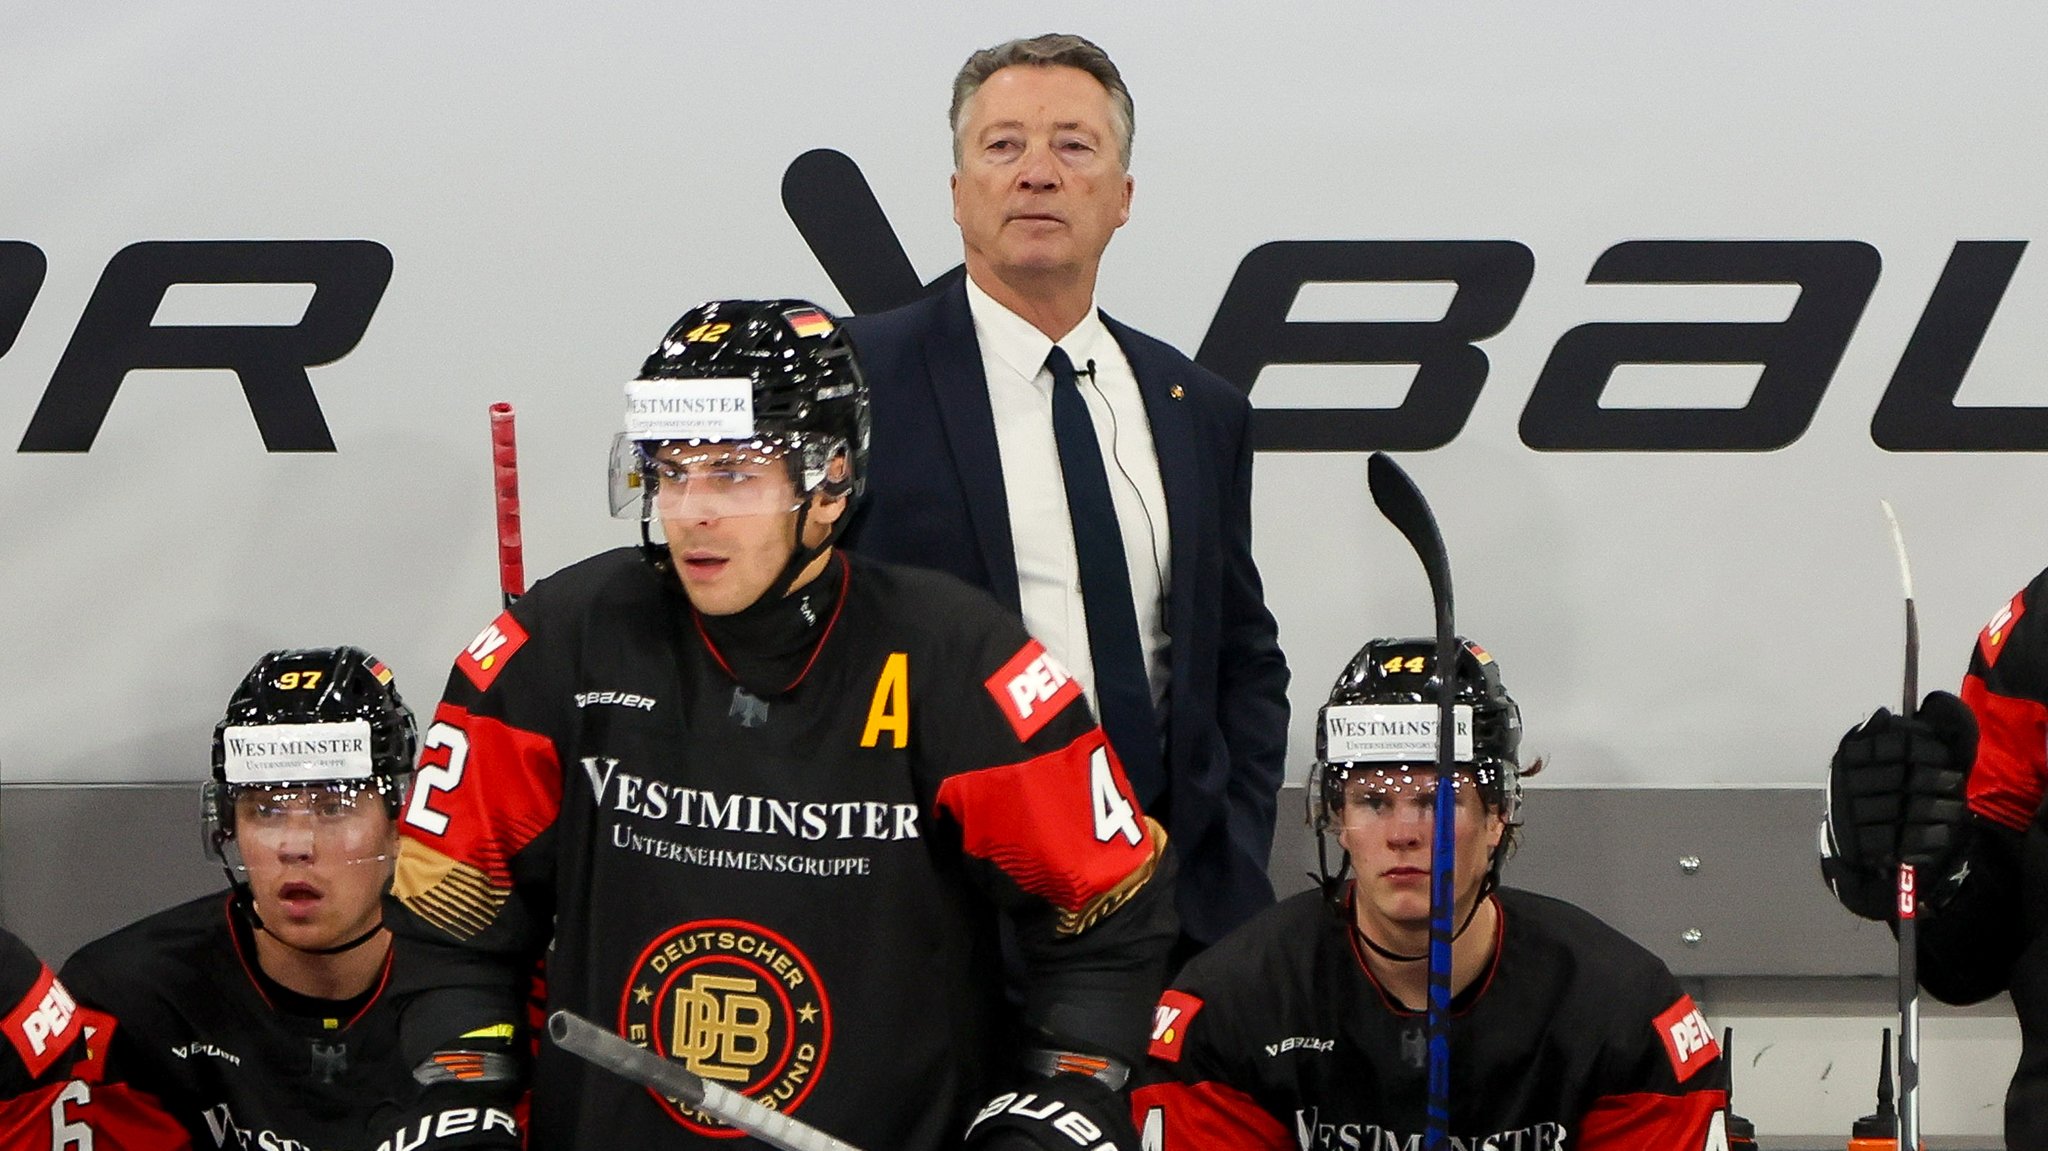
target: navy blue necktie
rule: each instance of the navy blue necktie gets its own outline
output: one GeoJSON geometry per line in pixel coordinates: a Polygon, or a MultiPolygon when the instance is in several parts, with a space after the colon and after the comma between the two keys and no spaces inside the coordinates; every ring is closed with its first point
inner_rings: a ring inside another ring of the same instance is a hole
{"type": "Polygon", "coordinates": [[[1137,621],[1126,556],[1099,443],[1069,355],[1055,345],[1045,361],[1053,376],[1052,422],[1074,537],[1100,721],[1142,806],[1155,806],[1165,788],[1156,713],[1137,621]]]}

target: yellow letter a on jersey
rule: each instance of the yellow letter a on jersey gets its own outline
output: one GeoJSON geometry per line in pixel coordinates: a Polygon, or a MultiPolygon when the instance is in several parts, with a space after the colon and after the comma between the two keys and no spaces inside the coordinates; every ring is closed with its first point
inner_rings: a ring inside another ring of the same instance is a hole
{"type": "Polygon", "coordinates": [[[907,748],[909,723],[907,652],[891,652],[877,681],[866,726],[859,745],[865,748],[877,747],[880,734],[886,731],[890,734],[893,748],[907,748]]]}

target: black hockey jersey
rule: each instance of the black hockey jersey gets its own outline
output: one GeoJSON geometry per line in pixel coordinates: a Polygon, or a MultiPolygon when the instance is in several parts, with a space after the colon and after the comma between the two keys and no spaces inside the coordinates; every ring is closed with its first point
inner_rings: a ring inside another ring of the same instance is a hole
{"type": "Polygon", "coordinates": [[[15,936],[0,928],[0,1058],[0,1151],[177,1151],[190,1145],[183,1129],[163,1116],[153,1100],[104,1077],[103,1043],[110,1033],[105,1018],[79,1005],[63,983],[15,936]]]}
{"type": "Polygon", "coordinates": [[[1922,985],[1933,995],[1951,1003],[1970,1003],[2009,991],[2023,1036],[2020,1057],[2006,1100],[2005,1140],[2008,1147],[2048,1147],[2048,804],[2048,608],[2048,571],[2044,571],[1993,616],[1977,639],[1961,694],[1976,719],[1980,738],[1967,789],[1974,833],[1967,838],[1967,876],[1947,902],[1921,908],[1918,971],[1922,985]]]}
{"type": "Polygon", "coordinates": [[[85,946],[66,963],[63,974],[81,1003],[107,1016],[112,1038],[104,1046],[109,1072],[150,1098],[189,1133],[192,1147],[273,1151],[368,1151],[391,1136],[419,1094],[398,1046],[395,1012],[385,991],[391,960],[368,996],[341,1006],[264,987],[257,977],[248,929],[224,891],[166,909],[85,946]]]}
{"type": "MultiPolygon", "coordinates": [[[[997,908],[1008,910],[1027,971],[1027,1021],[1076,1045],[1138,1057],[1174,917],[1162,883],[1163,833],[1144,816],[1070,674],[987,596],[949,577],[840,555],[797,601],[823,636],[795,687],[761,696],[738,686],[676,582],[624,548],[582,562],[540,583],[460,654],[425,747],[406,821],[391,920],[423,984],[405,1026],[479,990],[498,995],[500,1019],[522,1017],[511,990],[545,946],[548,1007],[577,1012],[717,1083],[864,1147],[919,1151],[953,1146],[1016,1048],[1016,1021],[1003,996],[997,908]]],[[[531,1081],[534,1148],[722,1146],[732,1130],[543,1043],[531,1081]]],[[[491,1020],[449,1015],[442,1037],[491,1020]]]]}
{"type": "MultiPolygon", "coordinates": [[[[1425,1016],[1396,1006],[1370,974],[1342,914],[1314,890],[1287,899],[1191,962],[1157,1006],[1147,1083],[1133,1094],[1134,1117],[1151,1151],[1420,1148],[1425,1126],[1427,1061],[1425,1016]]],[[[1701,1013],[1659,960],[1594,917],[1561,901],[1507,888],[1495,893],[1499,913],[1493,964],[1452,1003],[1450,1145],[1463,1151],[1693,1151],[1720,1147],[1728,1078],[1714,1037],[1701,1013]]]]}

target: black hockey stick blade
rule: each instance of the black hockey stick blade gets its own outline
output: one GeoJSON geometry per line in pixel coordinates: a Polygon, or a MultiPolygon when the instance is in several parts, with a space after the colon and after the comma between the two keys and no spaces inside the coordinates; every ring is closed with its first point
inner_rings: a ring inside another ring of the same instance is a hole
{"type": "Polygon", "coordinates": [[[1407,539],[1424,567],[1430,585],[1439,637],[1454,633],[1451,628],[1453,606],[1446,550],[1434,517],[1419,490],[1407,474],[1386,453],[1374,452],[1368,460],[1368,480],[1374,502],[1385,517],[1407,539]]]}
{"type": "Polygon", "coordinates": [[[864,314],[891,309],[920,299],[926,291],[858,164],[840,151],[822,148],[804,152],[789,163],[780,188],[785,210],[854,314],[864,314]]]}
{"type": "Polygon", "coordinates": [[[1427,1066],[1427,1101],[1424,1151],[1441,1151],[1449,1145],[1449,1049],[1448,1030],[1453,940],[1454,808],[1456,654],[1452,592],[1447,553],[1433,513],[1411,478],[1384,453],[1376,452],[1368,460],[1368,482],[1376,506],[1410,543],[1428,576],[1435,618],[1435,672],[1438,684],[1437,775],[1431,859],[1430,942],[1428,955],[1427,1066]]]}
{"type": "Polygon", "coordinates": [[[741,1094],[700,1078],[678,1063],[639,1046],[571,1012],[558,1010],[548,1016],[548,1034],[558,1046],[604,1069],[703,1112],[782,1151],[860,1151],[856,1147],[785,1114],[770,1109],[741,1094]]]}

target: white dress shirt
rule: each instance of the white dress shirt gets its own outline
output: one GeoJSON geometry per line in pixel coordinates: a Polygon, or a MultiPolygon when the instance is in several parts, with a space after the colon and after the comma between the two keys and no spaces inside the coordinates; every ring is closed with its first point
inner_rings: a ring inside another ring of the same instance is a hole
{"type": "MultiPolygon", "coordinates": [[[[1053,378],[1044,361],[1056,342],[984,292],[969,276],[966,289],[992,407],[1026,628],[1080,679],[1099,715],[1077,558],[1051,415],[1053,378]]],[[[1134,606],[1155,706],[1163,700],[1171,675],[1164,615],[1171,553],[1166,504],[1148,417],[1133,371],[1092,304],[1084,320],[1057,342],[1070,357],[1101,448],[1124,548],[1134,606]]]]}

